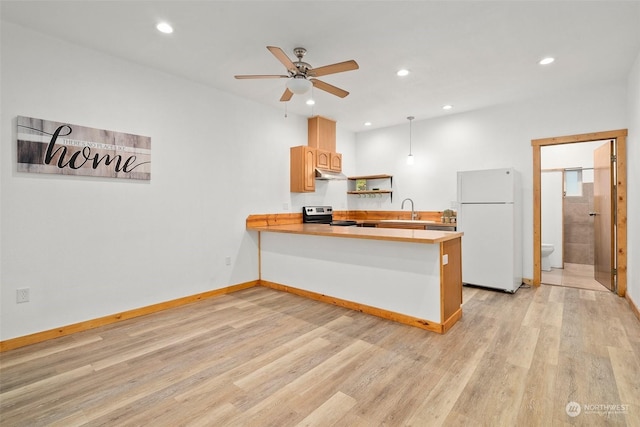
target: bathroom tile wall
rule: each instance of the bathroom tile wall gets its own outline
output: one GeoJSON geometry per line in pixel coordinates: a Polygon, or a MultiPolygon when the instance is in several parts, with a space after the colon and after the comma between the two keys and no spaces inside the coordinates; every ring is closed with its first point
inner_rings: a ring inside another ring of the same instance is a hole
{"type": "Polygon", "coordinates": [[[594,241],[593,218],[589,214],[593,208],[593,183],[583,183],[583,195],[579,197],[564,197],[563,209],[564,235],[563,239],[564,257],[564,263],[587,264],[594,265],[594,241]]]}

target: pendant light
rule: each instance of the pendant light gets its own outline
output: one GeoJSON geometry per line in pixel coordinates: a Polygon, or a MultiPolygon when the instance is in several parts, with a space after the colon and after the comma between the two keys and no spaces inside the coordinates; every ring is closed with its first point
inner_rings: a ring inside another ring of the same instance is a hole
{"type": "Polygon", "coordinates": [[[413,165],[415,160],[411,150],[412,146],[411,144],[412,142],[412,120],[416,117],[412,116],[408,116],[407,118],[409,121],[409,153],[406,161],[408,166],[409,165],[413,165]]]}

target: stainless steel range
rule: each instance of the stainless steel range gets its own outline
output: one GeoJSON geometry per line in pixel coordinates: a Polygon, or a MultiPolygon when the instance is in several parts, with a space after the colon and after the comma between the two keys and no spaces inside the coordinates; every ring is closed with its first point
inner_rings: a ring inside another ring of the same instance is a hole
{"type": "Polygon", "coordinates": [[[333,210],[331,206],[307,206],[302,208],[303,218],[303,223],[328,224],[334,226],[353,226],[357,225],[356,221],[344,220],[333,221],[333,210]]]}

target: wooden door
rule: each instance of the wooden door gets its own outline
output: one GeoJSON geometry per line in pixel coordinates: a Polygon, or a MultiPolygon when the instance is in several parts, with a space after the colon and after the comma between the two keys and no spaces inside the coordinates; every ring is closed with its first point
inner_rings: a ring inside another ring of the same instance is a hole
{"type": "Polygon", "coordinates": [[[615,193],[612,163],[613,153],[613,141],[609,141],[594,150],[594,210],[591,214],[594,218],[594,261],[595,279],[610,290],[615,292],[614,267],[615,269],[614,248],[615,242],[614,237],[614,223],[613,218],[614,206],[613,202],[615,198],[611,196],[615,193]]]}

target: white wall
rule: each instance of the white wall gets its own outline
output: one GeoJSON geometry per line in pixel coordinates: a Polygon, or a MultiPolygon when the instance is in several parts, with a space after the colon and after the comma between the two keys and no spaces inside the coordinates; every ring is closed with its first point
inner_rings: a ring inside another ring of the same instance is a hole
{"type": "Polygon", "coordinates": [[[627,149],[628,165],[627,169],[628,179],[627,193],[628,197],[628,233],[627,237],[628,247],[628,292],[636,305],[640,307],[640,178],[640,169],[637,164],[640,160],[640,52],[629,75],[628,100],[628,132],[627,149]]]}
{"type": "MultiPolygon", "coordinates": [[[[627,128],[626,81],[617,82],[554,94],[518,104],[501,106],[429,120],[421,120],[414,111],[398,112],[402,116],[416,114],[413,126],[413,153],[417,159],[413,166],[406,166],[405,158],[408,153],[408,124],[358,134],[356,146],[357,156],[356,168],[358,174],[385,173],[394,175],[394,192],[393,203],[388,203],[381,209],[399,209],[401,200],[406,197],[412,197],[418,210],[439,210],[448,208],[456,197],[456,171],[505,167],[513,167],[521,172],[523,179],[523,277],[533,278],[532,149],[530,140],[541,138],[627,128]]],[[[356,199],[350,201],[356,209],[361,202],[356,199]]]]}
{"type": "Polygon", "coordinates": [[[594,150],[608,141],[592,141],[590,142],[546,146],[541,148],[541,169],[566,168],[593,168],[594,158],[594,150]]]}
{"type": "Polygon", "coordinates": [[[556,268],[563,268],[563,173],[560,171],[542,171],[541,176],[541,235],[543,244],[554,244],[554,250],[549,257],[551,267],[556,268]]]}
{"type": "MultiPolygon", "coordinates": [[[[0,192],[1,245],[0,250],[1,316],[0,341],[210,290],[258,279],[256,235],[245,231],[245,218],[252,213],[284,212],[284,205],[297,213],[306,202],[345,206],[346,182],[319,183],[319,192],[309,197],[289,193],[289,147],[307,144],[307,118],[293,115],[284,118],[281,110],[268,108],[221,92],[2,22],[0,192]],[[150,182],[21,173],[16,172],[15,120],[18,115],[72,123],[77,125],[150,136],[152,140],[152,177],[150,182]],[[16,289],[26,287],[31,289],[31,302],[16,305],[16,289]],[[231,267],[223,264],[226,256],[232,257],[231,267]]],[[[337,149],[343,153],[345,173],[354,173],[355,135],[341,130],[338,123],[337,149]]]]}

